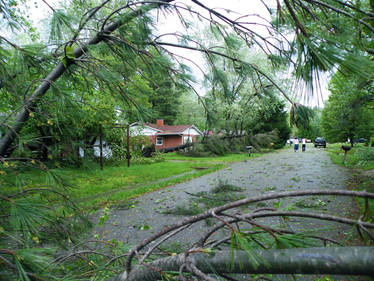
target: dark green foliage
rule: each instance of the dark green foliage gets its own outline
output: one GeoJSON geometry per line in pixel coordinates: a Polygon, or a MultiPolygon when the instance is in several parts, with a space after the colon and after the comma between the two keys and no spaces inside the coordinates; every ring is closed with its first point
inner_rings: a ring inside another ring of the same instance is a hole
{"type": "Polygon", "coordinates": [[[78,209],[67,195],[66,191],[71,188],[64,178],[59,176],[57,172],[50,170],[42,163],[33,160],[29,162],[16,164],[5,162],[0,171],[2,176],[6,175],[7,181],[0,180],[7,187],[0,199],[0,211],[2,215],[0,219],[0,240],[1,256],[17,267],[16,271],[10,269],[7,263],[0,263],[0,273],[7,272],[1,275],[4,280],[13,280],[17,278],[24,280],[31,280],[32,273],[43,279],[53,279],[49,265],[52,261],[52,256],[56,251],[47,248],[59,246],[66,249],[70,244],[78,241],[77,237],[90,228],[91,224],[85,217],[84,211],[78,209]],[[41,173],[40,177],[45,179],[42,185],[34,183],[34,177],[13,177],[9,175],[17,175],[20,171],[27,172],[23,165],[30,168],[44,169],[45,174],[41,173]]]}
{"type": "Polygon", "coordinates": [[[374,163],[374,148],[372,147],[359,147],[355,152],[355,157],[356,157],[358,161],[358,165],[364,166],[365,165],[374,163]]]}
{"type": "Polygon", "coordinates": [[[216,187],[211,190],[212,193],[216,193],[233,192],[239,192],[243,191],[243,189],[239,187],[226,183],[222,182],[220,182],[216,187]]]}
{"type": "Polygon", "coordinates": [[[231,153],[238,153],[246,151],[245,144],[245,138],[241,137],[241,138],[220,137],[216,136],[210,136],[204,138],[196,143],[195,143],[191,150],[184,152],[180,151],[179,153],[190,156],[198,157],[215,156],[222,156],[231,153]]]}
{"type": "Polygon", "coordinates": [[[308,139],[313,140],[318,137],[323,136],[321,122],[321,117],[322,109],[316,107],[312,109],[313,113],[310,118],[309,124],[306,128],[302,126],[297,128],[296,136],[303,138],[303,137],[308,139]]]}
{"type": "Polygon", "coordinates": [[[317,245],[317,240],[312,238],[308,237],[308,235],[304,233],[298,233],[294,234],[286,234],[278,235],[276,241],[275,239],[276,247],[276,248],[280,249],[301,248],[313,247],[317,245]]]}
{"type": "Polygon", "coordinates": [[[247,143],[253,147],[253,149],[257,150],[261,150],[261,148],[279,148],[283,147],[284,143],[276,144],[275,143],[280,140],[279,139],[278,134],[278,130],[276,129],[274,130],[269,132],[263,133],[259,133],[248,137],[247,139],[247,143]]]}
{"type": "Polygon", "coordinates": [[[153,123],[157,119],[163,119],[165,123],[170,125],[175,124],[178,112],[178,107],[180,103],[180,98],[182,94],[186,89],[186,85],[183,81],[188,81],[192,78],[188,74],[189,69],[187,69],[183,64],[181,73],[173,74],[170,70],[173,66],[170,60],[165,56],[161,56],[157,53],[153,53],[153,59],[148,68],[149,74],[148,78],[152,81],[151,85],[153,92],[148,98],[151,108],[151,115],[144,120],[153,123]],[[180,81],[177,83],[173,82],[175,81],[180,81]]]}
{"type": "Polygon", "coordinates": [[[226,139],[221,138],[212,136],[214,137],[208,137],[203,140],[202,143],[204,146],[205,150],[211,152],[211,154],[219,156],[223,156],[224,155],[230,151],[229,141],[226,139]]]}
{"type": "Polygon", "coordinates": [[[306,128],[306,129],[310,127],[310,122],[313,117],[314,112],[311,108],[304,106],[303,105],[294,103],[291,108],[290,113],[290,124],[295,126],[298,128],[306,128]]]}
{"type": "Polygon", "coordinates": [[[267,106],[264,111],[260,111],[258,116],[253,124],[250,128],[253,136],[254,135],[266,133],[269,134],[276,132],[277,138],[273,140],[273,148],[279,148],[283,147],[291,132],[287,119],[288,119],[288,115],[285,109],[285,104],[271,94],[267,103],[267,106]]]}
{"type": "Polygon", "coordinates": [[[374,101],[372,92],[373,88],[372,81],[368,80],[363,84],[362,79],[355,77],[348,77],[338,73],[332,77],[329,85],[331,94],[322,112],[322,117],[321,122],[323,131],[326,138],[329,142],[345,142],[348,138],[352,141],[357,138],[363,138],[370,140],[371,135],[374,133],[374,117],[372,107],[373,101],[374,101]]]}

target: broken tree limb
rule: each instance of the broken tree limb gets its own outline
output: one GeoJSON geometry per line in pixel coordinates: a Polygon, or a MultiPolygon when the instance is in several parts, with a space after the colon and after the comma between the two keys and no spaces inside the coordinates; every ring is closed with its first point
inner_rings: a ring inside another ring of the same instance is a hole
{"type": "MultiPolygon", "coordinates": [[[[328,247],[326,248],[304,248],[269,250],[256,250],[257,260],[256,265],[249,260],[247,254],[243,251],[235,251],[233,256],[231,250],[223,251],[216,251],[212,254],[197,253],[189,255],[188,260],[201,271],[205,273],[229,273],[252,274],[326,274],[353,275],[374,275],[374,247],[328,247]]],[[[174,271],[178,271],[182,264],[184,254],[164,258],[148,264],[158,269],[161,271],[150,270],[150,267],[140,266],[135,267],[128,276],[125,272],[117,278],[117,281],[149,281],[161,279],[161,272],[174,271]]]]}

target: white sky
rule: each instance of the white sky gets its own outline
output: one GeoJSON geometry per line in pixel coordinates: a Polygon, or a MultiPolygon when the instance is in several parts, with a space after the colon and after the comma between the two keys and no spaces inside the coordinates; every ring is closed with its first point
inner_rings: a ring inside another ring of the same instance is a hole
{"type": "MultiPolygon", "coordinates": [[[[265,21],[261,21],[260,16],[270,21],[270,15],[260,0],[219,0],[200,0],[203,4],[211,8],[220,8],[229,9],[239,13],[230,13],[225,15],[231,18],[242,15],[252,15],[246,19],[247,22],[265,23],[265,21]],[[260,17],[254,16],[259,15],[260,17]]],[[[327,87],[328,79],[326,75],[322,74],[319,93],[315,94],[315,92],[311,98],[309,92],[307,95],[305,90],[298,93],[299,101],[303,104],[313,106],[323,106],[323,100],[327,99],[329,93],[327,87]]],[[[35,24],[41,26],[43,23],[43,19],[47,17],[51,12],[50,10],[42,0],[28,0],[28,5],[30,9],[28,12],[35,24]]],[[[159,13],[157,18],[159,22],[157,28],[160,34],[183,31],[183,27],[175,14],[168,14],[167,18],[163,18],[161,13],[159,13]]],[[[199,65],[204,66],[202,57],[199,53],[191,51],[169,47],[168,47],[171,51],[189,58],[202,63],[199,65]]],[[[46,0],[49,4],[55,8],[61,7],[66,2],[71,2],[68,0],[46,0]]],[[[184,62],[191,67],[200,84],[203,77],[201,73],[196,66],[194,66],[190,63],[184,62]]],[[[266,29],[257,26],[253,28],[262,35],[267,35],[266,29]]],[[[195,7],[193,3],[189,1],[174,2],[179,5],[183,5],[183,3],[195,7]]],[[[225,14],[225,10],[220,10],[218,11],[225,14]]],[[[201,86],[199,91],[205,91],[201,86]]],[[[270,3],[276,1],[264,1],[270,3]]],[[[170,41],[171,37],[167,37],[168,41],[170,41]]],[[[203,12],[200,8],[197,10],[203,12]]]]}

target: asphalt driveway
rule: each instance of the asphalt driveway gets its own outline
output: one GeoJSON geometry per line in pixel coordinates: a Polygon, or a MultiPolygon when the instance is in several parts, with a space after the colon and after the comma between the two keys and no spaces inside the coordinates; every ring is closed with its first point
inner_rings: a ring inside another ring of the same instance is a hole
{"type": "MultiPolygon", "coordinates": [[[[208,191],[222,182],[244,188],[240,195],[244,197],[250,197],[272,192],[319,189],[346,189],[346,182],[349,178],[349,172],[344,168],[334,165],[323,148],[315,148],[309,143],[305,152],[294,152],[291,147],[253,159],[249,157],[247,161],[231,164],[225,169],[179,184],[154,192],[139,197],[131,208],[125,210],[111,209],[109,218],[102,227],[97,227],[93,232],[100,235],[101,239],[107,240],[116,239],[129,245],[133,245],[159,231],[164,227],[182,219],[182,216],[164,214],[165,211],[187,204],[192,196],[186,193],[194,194],[201,191],[208,191]]],[[[340,197],[326,197],[295,198],[284,200],[278,204],[283,207],[292,206],[307,211],[321,211],[349,217],[355,209],[354,201],[346,197],[340,197]]],[[[291,218],[290,225],[291,230],[309,229],[318,230],[319,234],[325,234],[331,238],[338,238],[343,234],[350,231],[350,227],[337,228],[333,224],[317,222],[310,219],[295,219],[291,218]]],[[[178,243],[187,244],[197,240],[206,229],[206,224],[202,222],[178,235],[174,240],[178,243]]]]}

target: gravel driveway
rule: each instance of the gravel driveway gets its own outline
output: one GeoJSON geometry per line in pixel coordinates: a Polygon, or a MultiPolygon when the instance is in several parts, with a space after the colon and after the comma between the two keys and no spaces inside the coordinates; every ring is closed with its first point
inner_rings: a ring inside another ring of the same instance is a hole
{"type": "MultiPolygon", "coordinates": [[[[164,226],[169,225],[181,219],[181,216],[163,214],[166,210],[174,208],[178,205],[186,205],[191,198],[187,193],[195,193],[208,190],[216,186],[220,182],[225,182],[245,189],[240,194],[246,197],[257,196],[269,192],[276,192],[298,190],[321,189],[346,189],[345,183],[349,176],[348,170],[333,164],[323,148],[315,148],[309,143],[305,152],[294,152],[292,148],[285,149],[272,153],[266,154],[259,158],[249,158],[243,162],[230,164],[227,168],[201,177],[154,192],[139,197],[133,207],[127,210],[121,210],[111,209],[109,218],[102,227],[97,227],[93,233],[99,233],[101,238],[105,240],[116,239],[129,245],[133,245],[140,241],[161,230],[164,226]]],[[[329,198],[325,197],[304,199],[295,198],[282,202],[283,207],[292,203],[305,208],[314,208],[314,212],[324,210],[341,215],[349,215],[355,208],[353,200],[342,197],[337,198],[330,196],[329,198]]],[[[320,232],[329,231],[331,235],[348,231],[348,227],[334,232],[327,223],[317,223],[312,220],[304,220],[298,224],[292,218],[293,228],[307,228],[320,229],[320,232]]],[[[174,239],[182,243],[187,243],[197,240],[206,227],[204,222],[185,231],[174,239]]]]}

